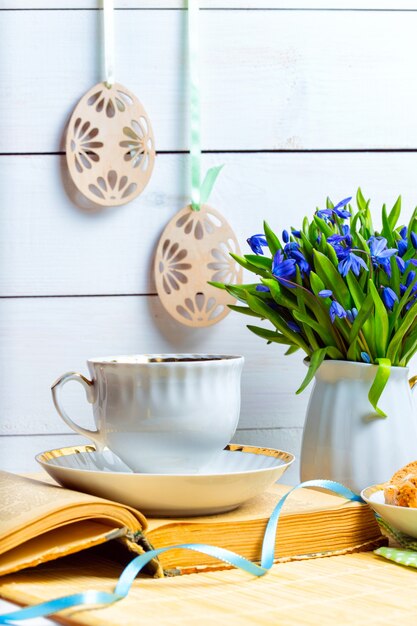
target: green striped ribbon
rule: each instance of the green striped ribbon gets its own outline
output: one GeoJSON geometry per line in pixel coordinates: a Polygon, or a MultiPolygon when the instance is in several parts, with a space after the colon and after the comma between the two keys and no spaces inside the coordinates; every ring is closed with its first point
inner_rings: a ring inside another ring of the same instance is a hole
{"type": "Polygon", "coordinates": [[[223,165],[213,167],[208,170],[202,183],[201,182],[201,139],[200,106],[199,69],[199,0],[188,0],[188,61],[190,110],[190,158],[191,180],[191,208],[196,211],[200,210],[202,204],[206,203],[223,165]]]}

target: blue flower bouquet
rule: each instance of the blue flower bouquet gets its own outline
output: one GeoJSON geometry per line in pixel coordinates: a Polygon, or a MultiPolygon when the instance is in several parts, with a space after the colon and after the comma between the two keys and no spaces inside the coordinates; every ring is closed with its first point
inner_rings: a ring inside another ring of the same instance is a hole
{"type": "Polygon", "coordinates": [[[287,345],[287,355],[300,349],[305,352],[309,366],[307,374],[297,393],[302,392],[312,379],[324,359],[331,359],[362,362],[377,365],[376,375],[369,392],[369,399],[378,416],[386,416],[377,404],[389,377],[391,366],[406,366],[417,349],[417,208],[413,213],[408,225],[397,226],[401,211],[400,196],[389,213],[384,205],[382,209],[382,227],[380,231],[375,230],[367,201],[359,188],[356,198],[357,208],[352,207],[350,197],[335,205],[328,199],[325,209],[317,209],[311,221],[306,216],[300,229],[283,230],[281,239],[264,222],[264,233],[251,236],[247,241],[253,253],[242,256],[232,255],[239,264],[260,278],[260,282],[241,285],[213,284],[226,290],[243,304],[230,306],[234,311],[271,322],[273,329],[248,324],[249,330],[267,341],[287,345]]]}

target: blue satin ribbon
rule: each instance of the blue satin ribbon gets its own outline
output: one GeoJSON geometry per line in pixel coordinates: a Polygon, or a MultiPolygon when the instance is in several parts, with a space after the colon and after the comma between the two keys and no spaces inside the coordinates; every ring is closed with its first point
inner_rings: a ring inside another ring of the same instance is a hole
{"type": "Polygon", "coordinates": [[[173,549],[184,549],[196,551],[218,559],[255,576],[264,576],[274,564],[276,535],[281,510],[286,500],[295,490],[305,487],[318,487],[326,489],[351,501],[363,502],[362,498],[346,487],[336,482],[327,480],[311,480],[301,483],[292,489],[280,499],[271,515],[266,528],[263,540],[262,548],[261,565],[256,564],[233,552],[222,548],[205,544],[195,544],[191,543],[175,545],[149,551],[133,559],[123,571],[113,592],[96,591],[92,590],[55,599],[33,606],[0,615],[0,624],[12,624],[16,621],[51,615],[65,609],[84,606],[90,608],[95,605],[109,605],[119,601],[127,596],[135,578],[148,562],[159,555],[173,549]]]}
{"type": "Polygon", "coordinates": [[[200,107],[199,72],[199,0],[188,0],[188,63],[189,85],[189,95],[190,101],[189,105],[190,129],[190,166],[191,188],[191,208],[196,211],[200,210],[202,204],[206,203],[217,178],[223,166],[216,166],[209,169],[202,183],[201,182],[201,140],[200,107]]]}

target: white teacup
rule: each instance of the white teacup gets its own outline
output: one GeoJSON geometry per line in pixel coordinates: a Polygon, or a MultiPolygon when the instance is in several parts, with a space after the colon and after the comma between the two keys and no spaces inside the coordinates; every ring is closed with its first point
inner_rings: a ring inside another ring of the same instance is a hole
{"type": "Polygon", "coordinates": [[[87,361],[91,381],[78,373],[70,372],[63,375],[52,385],[52,395],[56,409],[66,424],[77,432],[89,438],[101,449],[106,446],[116,454],[135,472],[166,473],[192,473],[198,471],[217,453],[229,443],[237,427],[240,409],[240,381],[244,358],[240,356],[192,354],[139,355],[95,358],[87,361]],[[88,400],[93,406],[96,430],[92,431],[81,427],[74,423],[62,407],[60,397],[61,387],[71,380],[79,381],[85,388],[88,400]]]}

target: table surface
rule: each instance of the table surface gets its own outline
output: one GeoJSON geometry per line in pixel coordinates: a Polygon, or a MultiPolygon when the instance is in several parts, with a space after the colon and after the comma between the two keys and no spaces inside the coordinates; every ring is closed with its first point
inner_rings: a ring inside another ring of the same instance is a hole
{"type": "MultiPolygon", "coordinates": [[[[71,612],[71,624],[84,624],[90,626],[138,626],[137,616],[141,612],[140,626],[195,626],[197,614],[199,626],[218,624],[232,626],[332,626],[389,625],[414,626],[417,622],[417,571],[412,568],[400,566],[368,552],[275,564],[266,576],[257,578],[235,569],[195,574],[155,580],[146,577],[135,580],[128,598],[108,608],[71,612]]],[[[0,578],[0,594],[5,598],[26,604],[33,604],[80,591],[91,589],[113,591],[122,567],[107,559],[93,561],[85,551],[77,554],[50,562],[35,569],[23,571],[0,578]]],[[[31,626],[51,626],[59,623],[52,619],[38,618],[34,620],[13,623],[31,626]]],[[[15,608],[16,604],[0,599],[0,615],[15,608]]]]}
{"type": "MultiPolygon", "coordinates": [[[[344,626],[415,626],[417,618],[417,572],[414,568],[403,567],[382,559],[371,552],[290,562],[277,564],[263,578],[256,578],[236,569],[160,579],[139,578],[135,581],[127,598],[109,607],[61,614],[75,624],[86,626],[138,626],[140,614],[140,626],[213,626],[213,624],[233,626],[331,626],[337,624],[344,626]]],[[[4,577],[0,582],[0,592],[4,597],[24,603],[34,603],[88,589],[113,590],[122,567],[108,561],[98,562],[82,553],[49,563],[28,573],[24,571],[4,577]]],[[[45,626],[49,622],[37,621],[36,626],[45,626]]]]}
{"type": "MultiPolygon", "coordinates": [[[[13,623],[18,626],[22,625],[29,626],[49,626],[59,624],[54,620],[47,618],[36,618],[29,621],[17,621],[13,623]]],[[[10,612],[21,607],[13,603],[0,599],[0,615],[7,612],[10,612]]]]}

